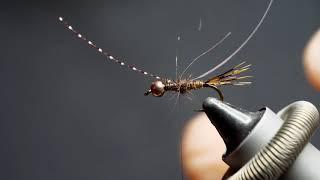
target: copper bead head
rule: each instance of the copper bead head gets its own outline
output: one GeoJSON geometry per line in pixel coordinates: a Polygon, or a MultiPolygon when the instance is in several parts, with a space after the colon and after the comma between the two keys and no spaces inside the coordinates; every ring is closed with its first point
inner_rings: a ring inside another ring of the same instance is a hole
{"type": "Polygon", "coordinates": [[[163,95],[165,92],[165,86],[162,81],[155,81],[153,82],[152,83],[150,89],[153,96],[158,97],[164,96],[163,95]]]}

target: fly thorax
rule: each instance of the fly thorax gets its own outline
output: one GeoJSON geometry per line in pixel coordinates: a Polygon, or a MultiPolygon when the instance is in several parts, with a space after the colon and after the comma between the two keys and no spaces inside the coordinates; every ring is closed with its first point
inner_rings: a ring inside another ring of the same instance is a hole
{"type": "Polygon", "coordinates": [[[163,88],[167,91],[178,91],[178,85],[175,81],[169,80],[165,80],[164,83],[165,87],[163,88]]]}

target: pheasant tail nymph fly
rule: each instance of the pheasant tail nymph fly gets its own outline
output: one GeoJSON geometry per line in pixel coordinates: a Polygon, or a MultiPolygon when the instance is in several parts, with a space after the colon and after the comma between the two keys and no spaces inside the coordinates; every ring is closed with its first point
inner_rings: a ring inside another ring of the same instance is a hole
{"type": "Polygon", "coordinates": [[[211,78],[206,81],[200,80],[194,80],[182,79],[174,81],[169,79],[165,80],[157,80],[153,82],[150,88],[145,94],[146,95],[151,94],[154,96],[159,97],[163,96],[166,91],[172,91],[177,92],[183,94],[191,90],[195,90],[207,87],[214,89],[218,93],[221,100],[225,99],[221,91],[218,87],[218,86],[223,85],[244,85],[252,83],[250,82],[246,82],[238,81],[252,76],[237,76],[241,73],[248,70],[251,64],[243,66],[245,62],[242,63],[227,71],[217,76],[215,76],[211,78]]]}
{"type": "Polygon", "coordinates": [[[194,90],[200,89],[205,87],[214,89],[218,94],[221,100],[225,99],[219,87],[222,85],[246,85],[252,82],[240,81],[251,76],[240,76],[239,74],[248,70],[250,66],[245,64],[244,62],[219,75],[213,77],[205,81],[200,79],[202,79],[229,61],[233,57],[243,48],[256,32],[261,25],[265,18],[272,4],[273,0],[269,0],[269,4],[259,22],[247,37],[233,53],[232,53],[220,63],[203,74],[192,79],[188,78],[183,80],[182,76],[191,65],[202,56],[206,54],[211,51],[219,45],[231,34],[230,32],[226,35],[217,43],[194,59],[192,61],[184,70],[178,78],[177,73],[177,56],[176,59],[176,79],[174,80],[162,78],[156,75],[142,70],[132,65],[128,65],[123,61],[116,58],[96,45],[94,42],[88,39],[82,34],[77,31],[66,21],[61,17],[59,17],[59,21],[63,23],[66,28],[73,32],[74,35],[78,38],[84,41],[91,47],[95,49],[110,61],[114,62],[118,64],[131,70],[139,72],[145,75],[156,79],[151,85],[150,89],[144,94],[147,95],[151,94],[156,97],[160,97],[164,95],[165,92],[169,91],[176,92],[182,94],[194,90]]]}

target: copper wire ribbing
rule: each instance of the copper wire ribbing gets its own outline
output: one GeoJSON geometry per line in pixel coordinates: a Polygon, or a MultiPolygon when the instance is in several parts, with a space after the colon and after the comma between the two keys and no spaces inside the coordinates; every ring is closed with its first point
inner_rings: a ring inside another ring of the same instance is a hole
{"type": "Polygon", "coordinates": [[[195,90],[198,89],[203,88],[204,82],[200,80],[193,81],[187,80],[182,80],[176,81],[166,80],[164,83],[166,92],[167,91],[174,91],[182,93],[184,93],[191,90],[195,90]]]}

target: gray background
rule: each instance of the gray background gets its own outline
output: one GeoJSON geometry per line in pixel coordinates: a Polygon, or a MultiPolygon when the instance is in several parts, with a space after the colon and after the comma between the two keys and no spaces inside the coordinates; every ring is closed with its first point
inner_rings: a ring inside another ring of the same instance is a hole
{"type": "MultiPolygon", "coordinates": [[[[1,23],[0,107],[1,111],[0,132],[0,179],[28,180],[73,179],[180,179],[179,147],[180,137],[183,126],[200,106],[203,98],[217,95],[210,90],[195,91],[192,101],[182,97],[176,108],[168,93],[164,98],[144,97],[143,93],[147,90],[152,80],[138,73],[129,71],[116,64],[107,62],[95,51],[77,39],[58,22],[58,16],[64,16],[78,29],[114,55],[148,71],[170,78],[174,78],[175,52],[178,47],[180,54],[180,69],[184,67],[189,60],[208,48],[226,33],[232,31],[232,35],[224,44],[203,58],[189,70],[189,74],[199,75],[219,62],[238,46],[257,23],[266,8],[268,1],[244,0],[240,1],[222,0],[212,0],[174,1],[170,0],[110,1],[94,0],[90,1],[40,1],[2,2],[0,11],[1,23]],[[197,31],[200,17],[202,21],[202,31],[197,31]],[[179,45],[176,40],[177,34],[183,38],[179,45]]],[[[249,74],[254,76],[252,85],[244,87],[223,87],[227,102],[255,111],[265,105],[276,111],[291,102],[304,99],[310,101],[320,108],[319,93],[311,88],[304,77],[301,61],[301,55],[305,44],[314,31],[320,26],[320,2],[316,0],[303,1],[299,0],[280,0],[275,2],[266,20],[259,31],[244,49],[217,73],[245,60],[254,65],[249,74]]],[[[320,148],[319,131],[313,138],[313,143],[320,148]]]]}

